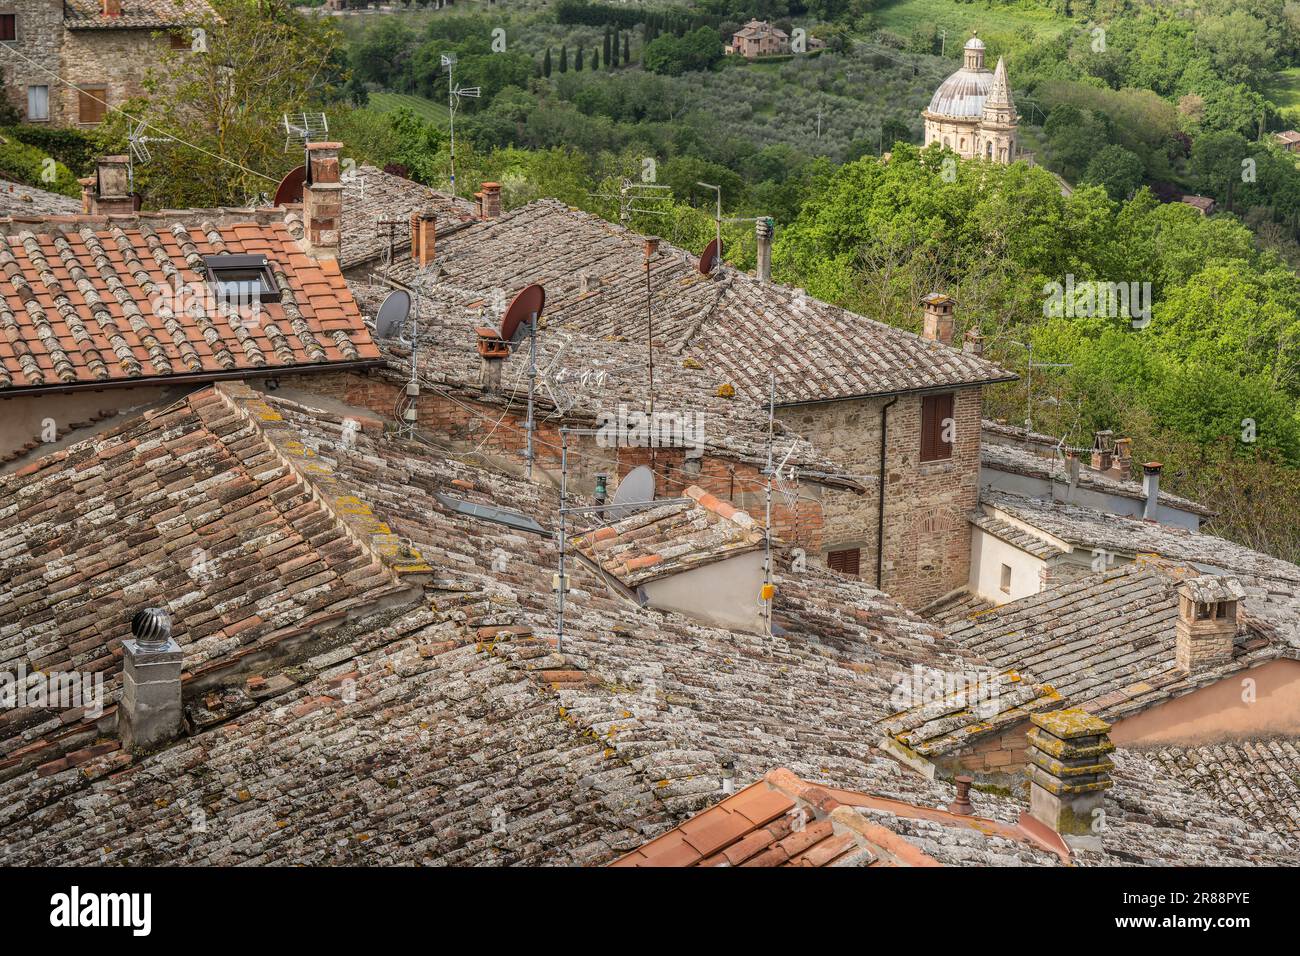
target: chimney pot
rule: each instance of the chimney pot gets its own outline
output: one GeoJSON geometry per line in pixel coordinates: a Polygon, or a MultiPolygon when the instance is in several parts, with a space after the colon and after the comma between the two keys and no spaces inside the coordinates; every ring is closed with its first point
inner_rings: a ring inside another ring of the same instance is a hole
{"type": "Polygon", "coordinates": [[[1109,430],[1094,431],[1094,442],[1091,455],[1091,466],[1094,471],[1105,472],[1111,468],[1112,456],[1112,440],[1113,432],[1109,430]]]}
{"type": "Polygon", "coordinates": [[[973,815],[973,806],[969,798],[971,787],[973,783],[973,777],[966,775],[960,775],[954,778],[957,792],[954,801],[948,805],[949,812],[962,815],[973,815]]]}
{"type": "Polygon", "coordinates": [[[183,653],[171,635],[171,623],[167,612],[160,608],[146,608],[136,614],[132,621],[133,638],[123,641],[122,691],[118,711],[118,732],[127,750],[147,749],[176,737],[183,727],[181,674],[183,667],[183,653]]]}
{"type": "Polygon", "coordinates": [[[1143,515],[1144,520],[1157,521],[1160,478],[1163,465],[1159,462],[1146,462],[1143,466],[1144,477],[1143,486],[1145,501],[1143,515]]]}
{"type": "Polygon", "coordinates": [[[1080,473],[1080,461],[1078,455],[1074,452],[1070,452],[1067,456],[1066,464],[1067,468],[1068,486],[1067,501],[1072,500],[1075,491],[1078,485],[1080,473]]]}
{"type": "Polygon", "coordinates": [[[963,351],[969,354],[978,356],[982,356],[984,351],[984,346],[982,334],[977,327],[972,327],[966,330],[963,340],[963,351]]]}
{"type": "Polygon", "coordinates": [[[756,222],[757,253],[756,274],[758,279],[763,285],[771,282],[771,267],[772,241],[774,233],[774,220],[769,217],[761,217],[756,222]]]}
{"type": "Polygon", "coordinates": [[[951,346],[953,337],[953,316],[954,300],[945,294],[934,292],[923,297],[922,302],[924,311],[923,324],[923,337],[928,340],[940,342],[951,346]]]}
{"type": "Polygon", "coordinates": [[[122,12],[122,7],[121,0],[102,0],[102,9],[103,13],[106,17],[115,18],[121,16],[122,12]]]}
{"type": "Polygon", "coordinates": [[[501,215],[501,207],[500,184],[495,182],[485,182],[481,184],[482,194],[481,214],[483,219],[495,219],[501,215]]]}
{"type": "Polygon", "coordinates": [[[647,262],[656,254],[658,247],[660,241],[658,237],[652,236],[647,236],[644,242],[644,257],[647,262]]]}
{"type": "Polygon", "coordinates": [[[436,248],[436,215],[432,207],[412,213],[410,222],[411,236],[411,258],[423,270],[434,261],[436,248]]]}
{"type": "Polygon", "coordinates": [[[340,224],[342,209],[342,189],[339,154],[342,144],[335,142],[307,143],[306,175],[303,190],[304,252],[317,258],[338,258],[341,243],[340,224]]]}
{"type": "Polygon", "coordinates": [[[129,159],[125,154],[97,157],[95,176],[83,181],[83,208],[89,215],[111,215],[130,214],[135,211],[135,202],[130,190],[129,159]]]}
{"type": "Polygon", "coordinates": [[[1122,480],[1129,480],[1131,472],[1132,462],[1131,438],[1122,438],[1115,441],[1114,446],[1114,455],[1109,473],[1111,477],[1122,480]]]}

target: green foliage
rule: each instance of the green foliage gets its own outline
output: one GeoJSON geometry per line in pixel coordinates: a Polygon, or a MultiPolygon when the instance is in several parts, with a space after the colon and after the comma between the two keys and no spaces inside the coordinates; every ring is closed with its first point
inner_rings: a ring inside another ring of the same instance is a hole
{"type": "Polygon", "coordinates": [[[0,139],[0,177],[38,188],[78,198],[81,193],[75,174],[63,163],[54,161],[50,154],[36,146],[25,143],[17,139],[18,130],[11,127],[0,130],[4,134],[0,139]],[[54,179],[46,181],[52,172],[54,179]]]}
{"type": "Polygon", "coordinates": [[[1127,199],[1133,195],[1143,179],[1143,163],[1137,155],[1119,145],[1109,145],[1093,156],[1080,180],[1082,184],[1101,185],[1112,199],[1127,199]]]}
{"type": "Polygon", "coordinates": [[[683,36],[663,35],[645,45],[642,55],[642,61],[647,70],[668,75],[677,76],[689,71],[707,70],[720,61],[723,55],[722,44],[716,31],[705,26],[683,36]]]}

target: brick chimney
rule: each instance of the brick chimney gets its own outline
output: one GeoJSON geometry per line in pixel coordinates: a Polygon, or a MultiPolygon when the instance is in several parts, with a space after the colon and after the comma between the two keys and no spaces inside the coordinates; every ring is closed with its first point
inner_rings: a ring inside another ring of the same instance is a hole
{"type": "Polygon", "coordinates": [[[1122,480],[1127,480],[1131,477],[1132,459],[1132,440],[1128,438],[1116,439],[1114,446],[1114,454],[1111,467],[1108,473],[1111,477],[1122,480]]]}
{"type": "Polygon", "coordinates": [[[82,186],[82,201],[83,213],[90,215],[111,215],[130,214],[135,211],[135,200],[130,191],[129,160],[126,155],[102,156],[96,160],[96,174],[78,181],[82,186]]]}
{"type": "Polygon", "coordinates": [[[102,11],[104,16],[112,18],[120,17],[122,13],[122,9],[121,0],[102,0],[102,11]]]}
{"type": "Polygon", "coordinates": [[[123,640],[122,692],[117,713],[119,735],[126,750],[148,749],[176,737],[183,727],[181,674],[183,667],[183,652],[172,638],[170,617],[163,608],[146,608],[135,615],[132,621],[133,639],[123,640]]]}
{"type": "Polygon", "coordinates": [[[757,255],[756,272],[758,280],[763,284],[771,283],[771,267],[772,241],[774,233],[774,220],[769,217],[763,217],[756,220],[757,255]]]}
{"type": "Polygon", "coordinates": [[[935,292],[927,295],[921,300],[924,309],[923,326],[923,337],[928,340],[941,342],[946,345],[952,345],[954,326],[953,311],[955,303],[953,299],[945,294],[935,292]]]}
{"type": "Polygon", "coordinates": [[[339,154],[342,144],[336,142],[308,143],[306,149],[307,156],[306,175],[303,190],[304,252],[317,258],[338,258],[340,246],[340,226],[343,186],[341,180],[339,154]]]}
{"type": "Polygon", "coordinates": [[[1080,709],[1073,708],[1031,715],[1032,726],[1026,735],[1028,743],[1026,773],[1030,782],[1030,815],[1063,836],[1088,836],[1092,834],[1096,810],[1101,807],[1104,791],[1113,785],[1109,774],[1114,765],[1106,755],[1116,748],[1107,735],[1111,725],[1080,709]]]}
{"type": "Polygon", "coordinates": [[[1143,464],[1143,488],[1145,499],[1143,514],[1143,520],[1153,521],[1157,520],[1160,477],[1163,465],[1159,462],[1152,462],[1143,464]]]}
{"type": "Polygon", "coordinates": [[[425,268],[434,260],[436,237],[436,215],[432,207],[411,213],[410,222],[411,258],[421,269],[425,268]]]}
{"type": "Polygon", "coordinates": [[[495,182],[483,182],[482,187],[482,219],[495,219],[501,215],[501,207],[500,184],[495,182]]]}
{"type": "Polygon", "coordinates": [[[1178,588],[1178,619],[1176,625],[1176,662],[1178,667],[1191,675],[1228,663],[1233,658],[1233,648],[1237,627],[1237,613],[1239,602],[1244,596],[1244,589],[1236,578],[1208,574],[1183,581],[1178,588]]]}
{"type": "Polygon", "coordinates": [[[982,356],[984,351],[984,344],[982,334],[977,327],[972,326],[966,330],[963,339],[963,352],[977,356],[982,356]]]}
{"type": "Polygon", "coordinates": [[[1112,465],[1113,447],[1113,432],[1109,430],[1094,431],[1094,441],[1091,454],[1091,469],[1100,472],[1108,472],[1112,465]]]}

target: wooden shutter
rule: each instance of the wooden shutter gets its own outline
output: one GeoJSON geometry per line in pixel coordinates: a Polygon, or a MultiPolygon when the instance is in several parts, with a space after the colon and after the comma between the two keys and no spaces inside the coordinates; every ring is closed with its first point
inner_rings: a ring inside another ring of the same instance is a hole
{"type": "Polygon", "coordinates": [[[827,559],[827,564],[830,569],[847,575],[858,576],[860,572],[860,548],[848,549],[828,552],[827,559]]]}
{"type": "Polygon", "coordinates": [[[952,455],[952,443],[944,441],[944,421],[953,418],[954,396],[949,394],[931,395],[922,397],[921,448],[920,461],[925,462],[950,459],[952,455]]]}
{"type": "Polygon", "coordinates": [[[0,14],[0,41],[16,41],[16,14],[0,14]]]}
{"type": "Polygon", "coordinates": [[[87,87],[79,93],[78,121],[83,124],[95,124],[100,123],[104,120],[106,113],[105,102],[107,98],[107,91],[105,87],[87,87]]]}

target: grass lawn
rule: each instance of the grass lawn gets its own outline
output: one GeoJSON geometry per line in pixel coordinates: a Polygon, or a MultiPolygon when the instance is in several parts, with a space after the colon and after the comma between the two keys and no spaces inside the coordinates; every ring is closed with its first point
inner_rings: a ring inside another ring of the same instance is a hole
{"type": "Polygon", "coordinates": [[[438,126],[447,126],[449,115],[446,105],[417,95],[386,92],[370,93],[368,105],[378,112],[388,112],[401,107],[408,107],[421,118],[438,126]]]}
{"type": "Polygon", "coordinates": [[[1059,35],[1071,22],[1045,9],[1027,7],[987,6],[971,3],[956,3],[951,0],[895,0],[876,11],[877,20],[884,29],[906,36],[914,29],[931,25],[947,30],[949,43],[964,43],[973,29],[988,34],[1010,34],[1027,25],[1040,37],[1049,38],[1059,35]]]}
{"type": "Polygon", "coordinates": [[[1279,108],[1280,112],[1291,122],[1300,122],[1300,67],[1293,67],[1274,72],[1263,94],[1279,108]]]}

